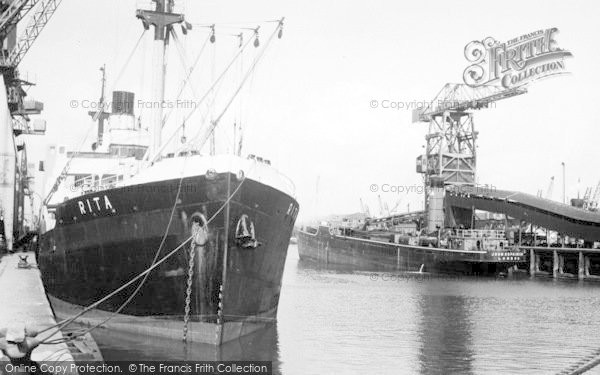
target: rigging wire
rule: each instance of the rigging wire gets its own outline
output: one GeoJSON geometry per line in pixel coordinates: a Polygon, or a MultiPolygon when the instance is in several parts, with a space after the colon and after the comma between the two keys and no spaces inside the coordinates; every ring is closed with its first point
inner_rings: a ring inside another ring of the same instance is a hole
{"type": "MultiPolygon", "coordinates": [[[[217,51],[216,53],[216,45],[213,49],[211,65],[211,80],[214,80],[215,76],[216,60],[217,51]]],[[[213,104],[208,109],[211,123],[214,118],[214,110],[215,106],[214,104],[216,100],[216,94],[213,89],[211,92],[211,101],[213,104]]],[[[210,138],[209,153],[210,155],[214,155],[216,152],[216,140],[213,132],[211,139],[210,138]]],[[[214,27],[213,29],[213,35],[214,33],[214,27]]]]}
{"type": "MultiPolygon", "coordinates": [[[[185,55],[181,49],[183,47],[179,39],[173,29],[173,38],[176,42],[177,47],[179,52],[179,56],[181,60],[184,70],[187,70],[187,63],[185,60],[185,55]]],[[[211,96],[208,103],[206,103],[207,108],[211,108],[213,106],[216,99],[216,93],[218,93],[221,87],[222,81],[212,90],[215,92],[215,95],[211,96]]],[[[200,123],[204,125],[208,113],[204,113],[206,114],[201,114],[201,119],[200,123]]],[[[196,92],[191,83],[190,82],[190,87],[194,96],[196,96],[196,92]]],[[[185,120],[183,120],[180,128],[185,131],[185,120]]],[[[162,126],[165,127],[167,119],[164,119],[162,126]]],[[[167,141],[167,145],[171,142],[172,138],[167,141]]],[[[169,115],[173,111],[172,107],[169,115]]],[[[183,90],[183,86],[180,93],[180,95],[183,90]]],[[[199,105],[196,102],[195,105],[199,105]]],[[[198,60],[200,57],[198,55],[198,60]]],[[[179,95],[178,98],[179,101],[179,95]]]]}
{"type": "Polygon", "coordinates": [[[559,372],[558,375],[577,375],[582,374],[600,365],[600,349],[594,352],[586,357],[584,357],[576,363],[570,367],[559,372]]]}
{"type": "MultiPolygon", "coordinates": [[[[71,163],[75,156],[79,155],[83,146],[87,140],[92,130],[95,126],[90,126],[87,131],[84,138],[77,148],[77,151],[73,152],[68,158],[66,163],[63,169],[59,175],[50,191],[43,201],[43,205],[47,205],[50,200],[66,176],[70,168],[71,163]]],[[[143,30],[134,47],[121,70],[117,76],[110,89],[114,88],[121,78],[123,74],[133,57],[145,34],[146,30],[143,30]]],[[[99,107],[93,118],[92,122],[95,123],[101,115],[104,111],[106,103],[100,109],[99,107]]]]}
{"type": "MultiPolygon", "coordinates": [[[[240,49],[225,69],[221,73],[205,93],[188,114],[188,115],[183,118],[182,124],[186,122],[195,112],[209,95],[212,90],[220,83],[223,78],[237,60],[243,51],[250,43],[252,39],[249,39],[240,49]]],[[[179,125],[173,132],[171,136],[163,145],[160,149],[155,152],[155,154],[148,158],[149,162],[152,163],[158,159],[164,149],[170,142],[178,133],[182,126],[183,125],[179,125]]]]}
{"type": "MultiPolygon", "coordinates": [[[[211,37],[207,37],[204,42],[199,52],[192,65],[190,69],[186,69],[185,61],[183,62],[187,75],[184,79],[183,83],[180,88],[176,98],[179,100],[185,88],[190,80],[190,78],[196,67],[210,38],[211,37]]],[[[173,108],[170,108],[169,112],[165,115],[162,126],[164,127],[166,123],[173,111],[173,108]]],[[[176,42],[176,45],[180,42],[175,32],[172,30],[173,38],[176,42]]]]}
{"type": "Polygon", "coordinates": [[[245,27],[249,25],[254,25],[264,23],[279,23],[282,19],[272,19],[268,20],[261,20],[253,22],[249,21],[239,22],[225,22],[216,24],[212,23],[190,23],[191,25],[199,27],[210,27],[214,26],[220,28],[232,28],[239,29],[245,27]]]}
{"type": "MultiPolygon", "coordinates": [[[[187,78],[180,90],[178,94],[177,100],[179,100],[182,93],[185,87],[185,84],[191,75],[197,64],[203,52],[201,51],[196,58],[192,67],[190,73],[187,78]]],[[[172,107],[163,121],[163,128],[165,125],[168,117],[173,111],[172,107]]],[[[90,177],[83,177],[74,181],[74,185],[89,178],[90,177]]],[[[201,124],[204,124],[207,114],[203,114],[201,120],[201,124]]],[[[167,145],[173,140],[173,136],[163,145],[163,149],[167,145]]],[[[114,177],[110,176],[102,179],[101,178],[100,182],[114,177]]],[[[215,87],[217,93],[220,89],[220,83],[215,87]]],[[[121,170],[121,166],[110,171],[117,171],[121,170]]],[[[207,45],[208,37],[203,45],[202,49],[207,45]]],[[[214,104],[214,102],[211,102],[206,104],[210,106],[214,104]]],[[[180,39],[174,38],[176,42],[180,42],[180,39]]],[[[181,126],[184,127],[185,125],[185,119],[181,126]]],[[[184,69],[188,70],[185,64],[184,69]]],[[[173,35],[177,35],[173,31],[173,35]]],[[[181,62],[184,64],[185,62],[181,62]]],[[[176,133],[173,134],[176,135],[176,133]]]]}
{"type": "MultiPolygon", "coordinates": [[[[188,66],[180,39],[178,38],[176,33],[173,30],[173,37],[175,41],[184,70],[187,70],[187,66],[188,66]]],[[[214,94],[209,100],[211,102],[207,103],[207,108],[211,108],[214,103],[216,99],[215,95],[220,89],[220,84],[213,89],[214,94]]],[[[197,96],[196,91],[190,82],[190,88],[194,96],[197,96]]],[[[164,123],[163,121],[163,127],[165,126],[166,118],[164,123]]],[[[213,62],[213,73],[214,71],[214,60],[213,62]]],[[[201,116],[203,117],[202,122],[205,116],[201,116]]],[[[214,78],[214,72],[213,74],[213,80],[214,78]]],[[[213,53],[216,54],[216,52],[213,53]]]]}
{"type": "Polygon", "coordinates": [[[215,120],[211,122],[211,124],[205,132],[199,142],[197,146],[198,148],[202,148],[209,137],[212,133],[239,93],[247,80],[251,75],[275,36],[278,35],[279,30],[280,26],[278,26],[268,39],[266,44],[255,59],[253,63],[246,73],[241,82],[239,86],[223,110],[215,120]]]}

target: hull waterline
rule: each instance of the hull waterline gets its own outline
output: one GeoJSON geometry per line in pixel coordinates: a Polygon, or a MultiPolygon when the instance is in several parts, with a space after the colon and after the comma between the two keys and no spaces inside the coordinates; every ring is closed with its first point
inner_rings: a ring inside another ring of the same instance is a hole
{"type": "Polygon", "coordinates": [[[187,245],[153,271],[135,297],[117,315],[113,314],[131,296],[138,284],[133,284],[80,319],[83,323],[96,324],[111,316],[105,327],[159,337],[181,338],[190,266],[192,271],[188,340],[218,345],[262,328],[275,321],[287,248],[297,212],[297,202],[287,194],[249,178],[241,179],[230,172],[208,177],[203,175],[184,178],[180,187],[179,180],[169,180],[111,189],[68,200],[56,209],[56,227],[42,236],[38,258],[45,285],[56,313],[70,316],[115,290],[149,267],[160,245],[164,241],[159,260],[190,236],[193,223],[200,222],[206,237],[202,246],[187,245]],[[193,251],[194,262],[189,262],[193,251]]]}

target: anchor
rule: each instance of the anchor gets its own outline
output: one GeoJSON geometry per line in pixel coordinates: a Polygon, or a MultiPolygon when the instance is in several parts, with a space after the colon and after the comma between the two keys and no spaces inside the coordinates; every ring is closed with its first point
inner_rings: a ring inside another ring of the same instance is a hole
{"type": "Polygon", "coordinates": [[[254,225],[252,221],[251,221],[245,213],[240,218],[237,224],[236,229],[236,242],[238,246],[244,249],[254,249],[262,245],[261,243],[256,240],[255,233],[254,225]]]}

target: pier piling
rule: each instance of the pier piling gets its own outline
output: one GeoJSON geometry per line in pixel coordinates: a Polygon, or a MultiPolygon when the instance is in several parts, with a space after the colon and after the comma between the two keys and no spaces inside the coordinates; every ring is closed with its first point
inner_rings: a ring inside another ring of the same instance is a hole
{"type": "Polygon", "coordinates": [[[560,262],[559,255],[557,250],[553,250],[553,278],[558,278],[560,269],[560,262]]]}
{"type": "Polygon", "coordinates": [[[529,249],[530,257],[530,275],[531,277],[535,277],[536,273],[536,260],[537,262],[536,255],[534,249],[529,249]]]}
{"type": "Polygon", "coordinates": [[[585,278],[586,274],[586,260],[583,251],[579,251],[578,256],[578,278],[579,280],[583,280],[585,278]]]}

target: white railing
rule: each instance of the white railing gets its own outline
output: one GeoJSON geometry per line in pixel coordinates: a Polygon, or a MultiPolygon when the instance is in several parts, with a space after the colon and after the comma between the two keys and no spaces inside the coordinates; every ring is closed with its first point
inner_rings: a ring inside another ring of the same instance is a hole
{"type": "Polygon", "coordinates": [[[453,233],[453,237],[470,238],[482,238],[497,239],[501,239],[505,238],[505,230],[496,230],[486,229],[482,230],[470,229],[458,229],[453,233]]]}

